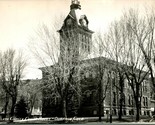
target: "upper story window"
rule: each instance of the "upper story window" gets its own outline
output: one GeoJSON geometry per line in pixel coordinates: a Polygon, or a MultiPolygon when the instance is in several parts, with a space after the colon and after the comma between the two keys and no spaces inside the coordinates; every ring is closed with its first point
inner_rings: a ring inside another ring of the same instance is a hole
{"type": "Polygon", "coordinates": [[[131,104],[133,107],[134,103],[134,98],[132,94],[131,96],[131,104]]]}
{"type": "Polygon", "coordinates": [[[142,84],[142,90],[143,92],[147,92],[147,83],[145,79],[142,84]]]}
{"type": "Polygon", "coordinates": [[[86,16],[87,15],[81,15],[80,19],[79,20],[80,25],[85,28],[88,28],[88,20],[86,16]]]}
{"type": "Polygon", "coordinates": [[[145,106],[145,97],[143,97],[143,106],[145,106]]]}
{"type": "Polygon", "coordinates": [[[82,33],[81,45],[82,43],[81,47],[82,45],[82,49],[84,49],[85,45],[85,43],[84,45],[85,37],[82,33]]]}
{"type": "Polygon", "coordinates": [[[117,105],[116,104],[116,92],[113,92],[113,106],[117,105]]]}
{"type": "Polygon", "coordinates": [[[85,75],[87,79],[89,76],[89,72],[85,72],[87,73],[85,75]]]}
{"type": "Polygon", "coordinates": [[[128,102],[130,106],[131,104],[131,99],[129,94],[128,96],[128,102]]]}
{"type": "Polygon", "coordinates": [[[124,87],[127,88],[128,86],[128,80],[126,78],[124,81],[124,87]]]}
{"type": "Polygon", "coordinates": [[[122,94],[123,98],[123,103],[124,107],[126,103],[125,101],[126,99],[125,98],[125,94],[124,93],[122,94]]]}
{"type": "Polygon", "coordinates": [[[73,22],[74,21],[70,18],[69,17],[66,21],[66,25],[70,27],[71,25],[72,27],[73,22]]]}
{"type": "Polygon", "coordinates": [[[148,105],[148,98],[146,96],[145,101],[147,107],[148,105]]]}
{"type": "Polygon", "coordinates": [[[88,51],[90,54],[90,38],[88,36],[88,51]]]}
{"type": "Polygon", "coordinates": [[[148,97],[143,97],[143,106],[146,106],[147,108],[148,104],[148,97]]]}

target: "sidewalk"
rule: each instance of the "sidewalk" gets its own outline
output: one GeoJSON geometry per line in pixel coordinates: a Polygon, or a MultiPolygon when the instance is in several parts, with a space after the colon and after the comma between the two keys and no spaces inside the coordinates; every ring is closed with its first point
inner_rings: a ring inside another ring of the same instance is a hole
{"type": "MultiPolygon", "coordinates": [[[[84,124],[110,124],[109,119],[109,117],[108,119],[106,115],[105,117],[102,117],[102,121],[100,122],[98,122],[98,117],[82,117],[66,118],[59,118],[55,117],[43,118],[32,118],[20,120],[15,118],[13,122],[14,123],[20,124],[24,123],[25,125],[25,123],[32,124],[36,124],[40,123],[45,124],[47,123],[52,124],[60,124],[64,123],[63,124],[67,123],[84,124]]],[[[112,119],[112,124],[124,124],[122,125],[127,124],[153,124],[155,125],[155,120],[154,120],[151,122],[149,122],[151,118],[149,117],[140,117],[143,119],[138,122],[136,122],[134,121],[135,117],[131,116],[126,116],[122,117],[122,120],[120,121],[118,120],[118,116],[113,116],[112,119]]],[[[0,124],[6,124],[8,123],[7,119],[6,121],[0,121],[0,124]]]]}

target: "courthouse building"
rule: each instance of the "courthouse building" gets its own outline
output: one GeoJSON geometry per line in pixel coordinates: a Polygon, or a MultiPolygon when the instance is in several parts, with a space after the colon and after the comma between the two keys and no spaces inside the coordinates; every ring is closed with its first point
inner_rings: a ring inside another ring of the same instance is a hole
{"type": "MultiPolygon", "coordinates": [[[[80,2],[77,0],[72,0],[70,7],[70,11],[64,21],[63,25],[59,31],[60,37],[60,55],[58,63],[60,64],[64,63],[65,66],[68,61],[71,57],[73,64],[78,65],[80,69],[78,76],[79,81],[81,86],[80,105],[78,106],[77,113],[70,115],[73,116],[98,116],[98,99],[99,75],[99,69],[104,68],[103,78],[103,82],[101,87],[102,93],[105,98],[102,104],[102,115],[108,113],[110,109],[110,104],[112,104],[112,109],[113,115],[118,115],[119,113],[120,101],[120,97],[123,96],[122,105],[123,115],[134,115],[136,110],[135,105],[134,99],[131,88],[128,83],[128,79],[124,79],[124,91],[122,95],[117,87],[119,78],[117,76],[117,71],[115,66],[119,64],[121,68],[121,66],[118,62],[108,59],[104,57],[84,58],[91,54],[92,48],[92,36],[94,32],[88,28],[88,24],[89,26],[89,21],[86,15],[82,13],[81,8],[80,2]],[[110,75],[111,79],[109,83],[109,71],[116,75],[110,75]],[[66,49],[68,51],[63,51],[66,49]],[[111,84],[111,89],[110,87],[111,84]]],[[[59,98],[55,96],[54,98],[48,95],[52,89],[47,89],[43,91],[43,98],[42,113],[43,117],[56,116],[61,116],[60,109],[60,105],[59,98]]],[[[151,90],[151,83],[148,75],[141,86],[141,115],[150,115],[153,107],[153,102],[151,90]]],[[[57,64],[54,64],[53,66],[40,68],[42,71],[44,84],[46,85],[50,75],[46,69],[49,68],[53,69],[57,64]]],[[[68,72],[67,65],[65,71],[68,72]]]]}

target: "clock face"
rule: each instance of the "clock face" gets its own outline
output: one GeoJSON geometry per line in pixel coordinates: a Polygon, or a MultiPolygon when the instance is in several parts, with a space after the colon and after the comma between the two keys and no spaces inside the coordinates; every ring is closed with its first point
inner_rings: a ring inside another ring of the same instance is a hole
{"type": "Polygon", "coordinates": [[[67,19],[66,23],[67,25],[71,25],[72,23],[72,19],[68,18],[70,19],[67,19]]]}

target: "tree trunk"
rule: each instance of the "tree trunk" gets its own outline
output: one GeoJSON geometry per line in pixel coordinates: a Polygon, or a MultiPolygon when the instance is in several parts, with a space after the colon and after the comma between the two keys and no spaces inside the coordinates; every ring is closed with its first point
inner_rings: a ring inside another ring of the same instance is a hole
{"type": "Polygon", "coordinates": [[[12,103],[10,116],[11,117],[13,118],[14,114],[14,112],[16,101],[16,97],[12,97],[12,103]]]}
{"type": "Polygon", "coordinates": [[[136,94],[137,92],[136,96],[137,94],[136,99],[136,108],[137,112],[136,117],[136,121],[139,121],[140,119],[140,96],[139,91],[140,93],[140,88],[138,87],[140,87],[138,83],[136,83],[136,94]]]}
{"type": "Polygon", "coordinates": [[[124,90],[124,81],[123,77],[119,71],[120,81],[119,79],[120,91],[120,95],[121,93],[120,98],[120,107],[119,116],[119,120],[122,120],[122,113],[123,115],[122,111],[124,98],[124,92],[123,94],[124,90]]]}
{"type": "Polygon", "coordinates": [[[66,105],[66,101],[67,100],[63,99],[62,104],[62,114],[64,118],[67,118],[67,114],[66,107],[67,109],[66,105]]]}
{"type": "Polygon", "coordinates": [[[120,107],[119,116],[119,120],[122,120],[122,110],[123,104],[122,106],[123,102],[122,95],[121,93],[120,103],[120,107]]]}
{"type": "Polygon", "coordinates": [[[99,105],[99,122],[101,122],[101,107],[102,107],[100,102],[99,105]]]}
{"type": "Polygon", "coordinates": [[[136,106],[136,112],[137,110],[136,115],[136,121],[139,121],[140,119],[140,111],[139,102],[139,101],[135,103],[137,103],[136,106]]]}
{"type": "Polygon", "coordinates": [[[2,118],[6,118],[7,113],[7,109],[9,101],[9,98],[7,92],[6,95],[5,101],[4,112],[4,117],[2,118]]]}
{"type": "Polygon", "coordinates": [[[104,99],[103,102],[103,109],[102,107],[103,111],[103,118],[104,116],[104,99]]]}
{"type": "Polygon", "coordinates": [[[30,98],[32,98],[32,100],[30,102],[30,108],[29,117],[31,117],[32,112],[36,99],[36,94],[30,98]]]}
{"type": "Polygon", "coordinates": [[[101,122],[102,110],[102,83],[101,79],[102,81],[102,77],[99,82],[99,84],[98,88],[99,86],[98,91],[98,97],[99,95],[98,99],[99,97],[98,104],[99,102],[98,107],[98,112],[99,118],[99,122],[101,122]]]}
{"type": "Polygon", "coordinates": [[[30,106],[30,110],[28,115],[30,116],[28,117],[32,117],[31,114],[32,114],[33,106],[35,105],[31,104],[30,106]]]}

